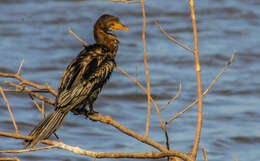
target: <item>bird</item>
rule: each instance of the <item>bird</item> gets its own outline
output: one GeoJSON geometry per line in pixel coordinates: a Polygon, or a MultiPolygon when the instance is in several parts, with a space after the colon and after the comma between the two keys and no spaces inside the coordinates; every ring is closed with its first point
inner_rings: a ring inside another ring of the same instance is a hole
{"type": "Polygon", "coordinates": [[[49,138],[53,134],[54,134],[63,123],[69,111],[70,111],[76,115],[83,115],[88,116],[96,113],[93,108],[93,104],[97,98],[103,87],[109,79],[113,70],[116,66],[115,58],[117,53],[119,42],[117,36],[111,33],[111,31],[120,30],[129,30],[129,28],[120,23],[119,18],[108,14],[104,14],[98,18],[94,26],[94,38],[96,42],[95,44],[84,46],[83,50],[73,59],[64,72],[58,88],[58,94],[55,103],[55,109],[42,120],[31,132],[28,136],[32,136],[32,140],[26,140],[26,144],[25,148],[31,148],[37,145],[41,140],[49,138]]]}

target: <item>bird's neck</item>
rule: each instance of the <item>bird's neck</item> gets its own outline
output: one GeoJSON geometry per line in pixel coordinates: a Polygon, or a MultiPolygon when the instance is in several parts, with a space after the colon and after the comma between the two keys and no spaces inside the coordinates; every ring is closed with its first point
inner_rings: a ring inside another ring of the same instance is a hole
{"type": "Polygon", "coordinates": [[[97,44],[101,44],[107,47],[111,52],[112,54],[113,52],[113,57],[115,56],[118,48],[118,45],[119,41],[117,40],[117,36],[113,35],[114,34],[107,33],[100,29],[96,29],[94,32],[94,36],[97,44]]]}

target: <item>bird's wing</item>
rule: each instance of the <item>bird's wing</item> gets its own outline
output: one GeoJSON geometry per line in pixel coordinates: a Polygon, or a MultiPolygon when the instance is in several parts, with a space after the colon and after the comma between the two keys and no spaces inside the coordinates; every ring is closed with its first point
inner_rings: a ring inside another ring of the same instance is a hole
{"type": "MultiPolygon", "coordinates": [[[[99,50],[93,50],[89,51],[83,50],[71,63],[67,68],[64,74],[61,82],[59,88],[59,93],[56,99],[56,107],[61,108],[65,107],[70,104],[76,105],[72,107],[74,107],[79,104],[87,98],[100,82],[106,82],[110,75],[115,65],[114,60],[109,60],[105,55],[101,55],[99,50]]],[[[69,108],[65,110],[70,110],[69,108]]]]}

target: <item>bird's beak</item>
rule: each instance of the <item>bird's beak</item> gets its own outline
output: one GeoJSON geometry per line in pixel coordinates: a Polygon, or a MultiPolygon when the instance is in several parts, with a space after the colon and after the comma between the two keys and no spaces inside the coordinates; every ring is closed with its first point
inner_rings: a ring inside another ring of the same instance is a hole
{"type": "Polygon", "coordinates": [[[119,23],[114,23],[114,24],[111,28],[114,30],[129,30],[131,29],[119,23]]]}

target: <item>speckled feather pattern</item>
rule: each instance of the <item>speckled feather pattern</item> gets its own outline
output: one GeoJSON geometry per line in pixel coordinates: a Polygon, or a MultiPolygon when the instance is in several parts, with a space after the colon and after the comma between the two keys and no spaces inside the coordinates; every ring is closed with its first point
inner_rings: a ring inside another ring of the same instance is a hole
{"type": "Polygon", "coordinates": [[[67,68],[64,73],[58,89],[58,95],[56,99],[56,108],[64,111],[68,111],[72,110],[76,106],[82,103],[86,105],[93,104],[102,88],[109,78],[116,64],[113,57],[110,56],[114,55],[104,46],[99,44],[95,44],[88,47],[81,51],[79,55],[75,58],[67,68]],[[69,105],[75,105],[73,106],[67,106],[69,105]],[[70,109],[66,108],[69,107],[70,109]]]}

